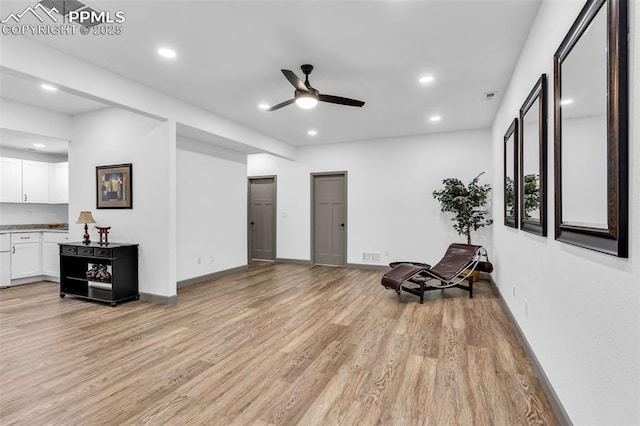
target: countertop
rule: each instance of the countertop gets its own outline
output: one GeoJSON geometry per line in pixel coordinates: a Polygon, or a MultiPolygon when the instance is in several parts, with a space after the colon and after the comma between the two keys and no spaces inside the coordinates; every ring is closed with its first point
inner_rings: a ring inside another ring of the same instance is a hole
{"type": "Polygon", "coordinates": [[[40,232],[45,232],[66,233],[69,231],[68,224],[41,224],[19,225],[0,225],[0,234],[13,233],[40,232]]]}

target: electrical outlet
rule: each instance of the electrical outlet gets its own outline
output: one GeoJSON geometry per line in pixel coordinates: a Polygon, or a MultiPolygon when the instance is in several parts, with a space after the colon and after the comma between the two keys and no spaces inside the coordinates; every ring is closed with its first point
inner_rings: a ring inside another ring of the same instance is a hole
{"type": "Polygon", "coordinates": [[[213,263],[214,263],[215,259],[214,256],[211,256],[210,258],[210,262],[213,263]]]}
{"type": "Polygon", "coordinates": [[[389,252],[387,249],[385,252],[385,256],[388,257],[389,256],[389,252]]]}
{"type": "Polygon", "coordinates": [[[513,298],[517,297],[516,296],[516,288],[514,285],[512,288],[513,298]]]}
{"type": "Polygon", "coordinates": [[[197,264],[201,264],[201,259],[199,256],[197,259],[197,264]]]}
{"type": "Polygon", "coordinates": [[[524,313],[526,318],[528,318],[529,309],[528,306],[528,301],[525,301],[524,304],[524,313]]]}

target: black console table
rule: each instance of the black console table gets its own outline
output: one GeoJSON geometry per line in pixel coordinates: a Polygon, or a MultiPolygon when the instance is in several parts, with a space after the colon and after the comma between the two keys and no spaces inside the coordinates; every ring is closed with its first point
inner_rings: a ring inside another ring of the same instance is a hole
{"type": "Polygon", "coordinates": [[[138,244],[118,243],[110,243],[106,244],[93,243],[86,245],[81,242],[59,244],[60,250],[60,297],[63,298],[68,295],[96,301],[111,303],[111,307],[121,302],[139,299],[138,286],[138,244]]]}

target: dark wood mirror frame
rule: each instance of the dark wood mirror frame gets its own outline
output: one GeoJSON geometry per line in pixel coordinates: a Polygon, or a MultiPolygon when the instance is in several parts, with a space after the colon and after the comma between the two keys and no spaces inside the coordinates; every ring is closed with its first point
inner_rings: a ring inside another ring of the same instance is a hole
{"type": "Polygon", "coordinates": [[[560,241],[620,257],[628,257],[628,103],[627,58],[628,52],[627,39],[628,29],[626,0],[588,0],[554,56],[554,63],[555,171],[555,238],[560,241]],[[607,69],[607,229],[594,228],[565,224],[562,219],[562,207],[563,203],[562,188],[561,112],[560,101],[562,92],[561,81],[562,63],[598,13],[607,13],[607,40],[608,44],[607,69]]]}
{"type": "Polygon", "coordinates": [[[504,224],[509,227],[518,228],[518,212],[519,198],[518,185],[519,181],[518,176],[518,162],[519,158],[518,153],[518,119],[515,117],[504,136],[504,220],[504,224]],[[510,184],[512,187],[511,191],[513,192],[513,216],[508,215],[507,190],[509,184],[507,180],[509,170],[512,172],[513,180],[510,184]],[[511,143],[514,145],[512,146],[513,154],[512,158],[509,158],[507,145],[511,137],[513,137],[511,143]]]}
{"type": "Polygon", "coordinates": [[[547,236],[547,197],[546,180],[547,158],[547,91],[546,74],[542,74],[527,97],[520,110],[519,121],[520,135],[519,133],[520,167],[519,179],[520,207],[520,228],[525,231],[543,236],[547,236]],[[525,116],[529,113],[536,113],[536,111],[532,111],[531,106],[538,100],[538,155],[539,191],[539,209],[540,217],[538,221],[528,220],[525,213],[525,172],[524,168],[525,158],[525,151],[524,146],[525,140],[525,116]]]}

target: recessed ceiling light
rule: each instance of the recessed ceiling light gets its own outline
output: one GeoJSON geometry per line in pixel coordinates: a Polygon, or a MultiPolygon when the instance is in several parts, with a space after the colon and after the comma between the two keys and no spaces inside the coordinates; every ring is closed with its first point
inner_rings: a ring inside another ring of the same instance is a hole
{"type": "Polygon", "coordinates": [[[262,103],[258,105],[258,108],[264,110],[266,110],[270,108],[270,106],[268,104],[262,103]]]}
{"type": "Polygon", "coordinates": [[[434,77],[429,75],[427,75],[420,77],[418,81],[420,82],[418,83],[425,84],[430,83],[434,81],[434,77]]]}
{"type": "Polygon", "coordinates": [[[34,143],[33,146],[39,148],[44,148],[45,146],[44,144],[38,143],[34,143]]]}
{"type": "Polygon", "coordinates": [[[313,130],[309,130],[308,133],[307,131],[308,135],[313,136],[317,135],[317,131],[312,129],[313,130]]]}
{"type": "Polygon", "coordinates": [[[568,105],[573,103],[573,99],[563,99],[565,100],[561,100],[560,103],[561,106],[568,105]]]}
{"type": "Polygon", "coordinates": [[[159,48],[157,51],[158,54],[166,58],[172,59],[176,57],[177,55],[175,51],[169,48],[159,48]]]}
{"type": "Polygon", "coordinates": [[[58,90],[57,87],[54,86],[49,84],[41,84],[41,88],[42,88],[48,91],[56,91],[58,90]]]}
{"type": "Polygon", "coordinates": [[[440,121],[442,117],[438,115],[434,115],[429,118],[429,121],[433,122],[437,122],[440,121]]]}

